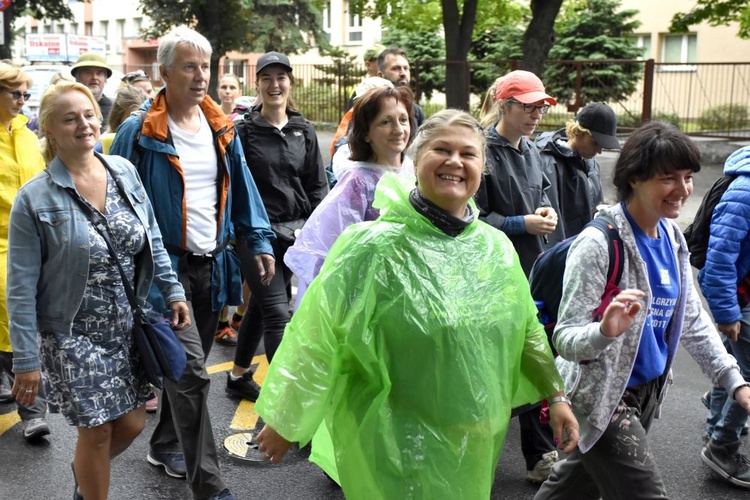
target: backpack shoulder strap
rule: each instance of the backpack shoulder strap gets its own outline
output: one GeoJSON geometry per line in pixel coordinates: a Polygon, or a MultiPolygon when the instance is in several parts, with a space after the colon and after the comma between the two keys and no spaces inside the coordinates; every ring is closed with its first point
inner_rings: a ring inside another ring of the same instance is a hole
{"type": "Polygon", "coordinates": [[[615,222],[611,217],[600,215],[592,220],[590,224],[603,232],[607,238],[608,244],[609,262],[607,274],[607,284],[611,286],[618,286],[622,276],[624,264],[624,247],[615,222]]]}

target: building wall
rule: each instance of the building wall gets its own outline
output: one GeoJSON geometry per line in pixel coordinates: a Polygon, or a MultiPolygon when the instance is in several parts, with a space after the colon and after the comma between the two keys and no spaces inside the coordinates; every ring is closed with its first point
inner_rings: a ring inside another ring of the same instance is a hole
{"type": "MultiPolygon", "coordinates": [[[[642,0],[622,0],[622,8],[639,10],[639,14],[634,17],[642,23],[637,30],[638,35],[651,36],[651,50],[643,55],[645,59],[652,58],[659,63],[664,60],[665,39],[669,34],[668,28],[675,13],[690,11],[697,3],[693,0],[674,0],[664,1],[642,0]]],[[[690,33],[696,36],[696,44],[695,61],[689,62],[750,62],[750,40],[742,40],[737,37],[738,27],[736,22],[725,26],[712,27],[704,23],[699,25],[692,26],[690,33]]]]}

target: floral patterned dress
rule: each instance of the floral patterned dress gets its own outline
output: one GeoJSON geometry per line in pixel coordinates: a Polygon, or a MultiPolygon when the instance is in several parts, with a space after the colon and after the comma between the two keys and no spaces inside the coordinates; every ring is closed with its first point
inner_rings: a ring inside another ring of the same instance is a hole
{"type": "MultiPolygon", "coordinates": [[[[79,309],[74,319],[71,332],[40,331],[41,360],[47,375],[46,379],[50,411],[61,413],[71,426],[94,427],[116,419],[143,405],[150,393],[131,332],[133,317],[120,274],[103,238],[89,221],[90,261],[86,287],[79,309]]],[[[126,200],[122,197],[114,180],[108,175],[104,214],[95,213],[105,218],[110,230],[110,236],[118,256],[132,287],[134,279],[134,258],[146,245],[146,236],[144,228],[126,200]]]]}

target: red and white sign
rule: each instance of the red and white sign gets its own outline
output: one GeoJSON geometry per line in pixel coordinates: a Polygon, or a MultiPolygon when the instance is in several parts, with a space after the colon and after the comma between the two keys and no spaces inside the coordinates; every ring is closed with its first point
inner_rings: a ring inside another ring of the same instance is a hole
{"type": "Polygon", "coordinates": [[[9,8],[12,2],[12,0],[0,0],[0,11],[4,11],[9,8]]]}
{"type": "Polygon", "coordinates": [[[77,35],[55,34],[26,34],[26,59],[30,61],[71,62],[75,62],[82,53],[93,52],[106,55],[106,43],[104,37],[97,37],[77,35]]]}

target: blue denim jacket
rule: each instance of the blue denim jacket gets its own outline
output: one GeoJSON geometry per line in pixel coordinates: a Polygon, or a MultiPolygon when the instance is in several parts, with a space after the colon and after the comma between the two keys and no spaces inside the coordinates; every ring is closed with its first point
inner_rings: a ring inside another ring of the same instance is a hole
{"type": "MultiPolygon", "coordinates": [[[[58,332],[70,332],[73,320],[83,299],[89,269],[89,238],[88,219],[66,189],[75,188],[67,167],[56,157],[46,170],[37,175],[20,189],[12,207],[10,220],[7,289],[10,334],[14,355],[14,371],[18,373],[32,371],[40,368],[37,337],[38,330],[50,330],[58,332]]],[[[124,158],[97,154],[135,211],[147,234],[147,245],[135,258],[135,290],[137,298],[144,306],[152,282],[158,286],[168,303],[185,300],[185,293],[172,269],[169,257],[163,246],[162,239],[150,202],[133,166],[124,158]]]]}

